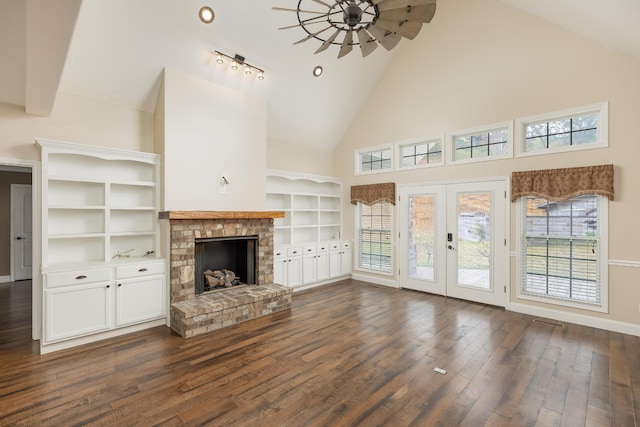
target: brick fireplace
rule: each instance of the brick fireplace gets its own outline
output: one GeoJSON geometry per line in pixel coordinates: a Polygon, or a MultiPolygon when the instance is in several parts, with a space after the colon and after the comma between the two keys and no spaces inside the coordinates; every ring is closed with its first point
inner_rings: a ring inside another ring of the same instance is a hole
{"type": "Polygon", "coordinates": [[[170,220],[170,316],[171,328],[185,338],[201,334],[290,308],[292,292],[290,288],[273,283],[273,219],[284,216],[283,212],[169,211],[160,213],[160,219],[170,220]],[[195,265],[196,239],[229,238],[234,236],[257,236],[256,258],[257,262],[255,284],[235,287],[198,295],[195,292],[195,265]]]}

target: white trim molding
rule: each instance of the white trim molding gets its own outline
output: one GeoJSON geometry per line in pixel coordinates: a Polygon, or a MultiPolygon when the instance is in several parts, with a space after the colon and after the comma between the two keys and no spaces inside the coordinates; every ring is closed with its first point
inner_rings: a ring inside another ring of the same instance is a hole
{"type": "Polygon", "coordinates": [[[563,322],[568,322],[590,327],[616,332],[638,336],[640,336],[640,324],[635,324],[574,313],[534,306],[517,302],[511,302],[510,307],[510,311],[551,319],[563,322]]]}
{"type": "Polygon", "coordinates": [[[0,283],[7,283],[11,282],[11,276],[9,275],[5,275],[7,276],[0,276],[0,283]]]}
{"type": "Polygon", "coordinates": [[[400,287],[396,281],[373,276],[366,275],[354,272],[350,275],[352,280],[356,280],[389,287],[398,289],[400,287]]]}
{"type": "Polygon", "coordinates": [[[509,158],[513,158],[513,120],[466,129],[447,133],[444,143],[445,147],[445,164],[452,165],[491,161],[509,158]],[[464,159],[456,159],[455,154],[455,141],[456,137],[474,136],[478,134],[487,134],[491,132],[503,130],[506,129],[507,136],[506,143],[506,149],[505,153],[500,155],[479,157],[464,159]]]}
{"type": "Polygon", "coordinates": [[[609,263],[609,265],[612,266],[631,267],[634,268],[640,268],[640,261],[617,260],[611,260],[610,258],[609,263]]]}

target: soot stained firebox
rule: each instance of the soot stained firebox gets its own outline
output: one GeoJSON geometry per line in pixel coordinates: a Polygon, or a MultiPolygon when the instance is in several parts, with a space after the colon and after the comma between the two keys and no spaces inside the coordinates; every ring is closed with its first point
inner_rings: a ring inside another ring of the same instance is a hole
{"type": "Polygon", "coordinates": [[[225,283],[218,286],[210,286],[205,276],[205,272],[221,271],[226,270],[232,271],[236,277],[232,285],[249,284],[255,284],[257,275],[257,256],[258,236],[236,236],[216,238],[196,239],[195,244],[195,294],[198,295],[219,287],[224,289],[225,283]]]}

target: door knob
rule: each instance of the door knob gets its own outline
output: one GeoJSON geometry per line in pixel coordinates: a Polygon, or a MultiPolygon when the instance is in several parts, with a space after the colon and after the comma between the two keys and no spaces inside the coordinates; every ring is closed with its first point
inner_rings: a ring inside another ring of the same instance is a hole
{"type": "Polygon", "coordinates": [[[448,249],[452,250],[456,250],[455,249],[453,246],[449,245],[448,244],[448,249]]]}
{"type": "Polygon", "coordinates": [[[22,240],[25,238],[20,236],[15,238],[17,239],[15,240],[22,240]]]}

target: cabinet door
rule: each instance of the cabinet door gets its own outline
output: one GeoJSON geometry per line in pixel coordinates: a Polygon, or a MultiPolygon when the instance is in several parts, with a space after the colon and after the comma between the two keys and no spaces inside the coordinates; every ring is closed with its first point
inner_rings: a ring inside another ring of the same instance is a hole
{"type": "Polygon", "coordinates": [[[341,272],[341,256],[340,251],[333,251],[329,253],[329,272],[331,278],[335,277],[340,276],[341,272]]]}
{"type": "Polygon", "coordinates": [[[287,270],[286,276],[287,280],[287,286],[292,287],[300,286],[302,283],[302,257],[292,257],[287,260],[286,268],[287,270]]]}
{"type": "Polygon", "coordinates": [[[153,276],[122,280],[118,281],[116,289],[116,326],[120,326],[165,317],[165,284],[164,275],[153,276]]]}
{"type": "Polygon", "coordinates": [[[329,252],[323,252],[316,255],[316,280],[321,281],[329,279],[330,275],[329,264],[329,252]]]}
{"type": "Polygon", "coordinates": [[[312,283],[316,281],[316,261],[317,255],[306,255],[302,257],[302,284],[307,284],[312,283]]]}
{"type": "Polygon", "coordinates": [[[274,283],[287,286],[286,275],[286,267],[287,263],[285,258],[275,258],[274,261],[274,283]]]}
{"type": "Polygon", "coordinates": [[[352,253],[350,248],[345,250],[341,251],[341,258],[340,265],[341,263],[340,269],[341,275],[346,275],[351,274],[352,270],[352,253]]]}
{"type": "Polygon", "coordinates": [[[110,329],[113,323],[112,316],[113,286],[111,282],[99,282],[85,285],[68,286],[45,290],[45,340],[48,342],[81,336],[110,329]]]}

